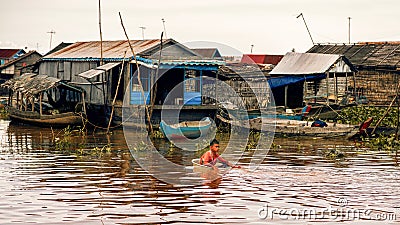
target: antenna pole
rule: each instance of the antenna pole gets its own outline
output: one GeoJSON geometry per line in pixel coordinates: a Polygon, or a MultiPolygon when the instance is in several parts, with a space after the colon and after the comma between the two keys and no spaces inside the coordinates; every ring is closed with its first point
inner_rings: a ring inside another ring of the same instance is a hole
{"type": "Polygon", "coordinates": [[[303,13],[301,13],[295,18],[299,18],[301,16],[303,20],[309,35],[313,45],[315,44],[312,37],[309,29],[306,23],[305,19],[303,15],[303,13]]]}
{"type": "Polygon", "coordinates": [[[46,32],[50,34],[50,46],[49,47],[51,51],[52,42],[52,38],[53,34],[57,33],[53,30],[52,30],[48,32],[46,32]]]}
{"type": "Polygon", "coordinates": [[[145,31],[146,27],[142,26],[138,28],[142,29],[142,39],[145,40],[144,33],[144,29],[145,31]]]}
{"type": "Polygon", "coordinates": [[[164,18],[162,18],[163,26],[165,38],[168,39],[166,31],[165,22],[164,18]]]}
{"type": "Polygon", "coordinates": [[[348,23],[348,42],[350,45],[351,41],[350,36],[351,32],[350,34],[350,27],[351,29],[350,24],[351,24],[350,20],[351,22],[351,17],[348,17],[349,22],[348,23]]]}

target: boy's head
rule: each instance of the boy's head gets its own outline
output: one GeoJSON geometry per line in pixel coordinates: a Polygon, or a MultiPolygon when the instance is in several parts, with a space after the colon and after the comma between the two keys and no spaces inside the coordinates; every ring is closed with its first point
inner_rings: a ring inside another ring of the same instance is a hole
{"type": "Polygon", "coordinates": [[[210,143],[210,150],[214,152],[218,152],[219,148],[219,141],[215,139],[213,139],[210,143]]]}

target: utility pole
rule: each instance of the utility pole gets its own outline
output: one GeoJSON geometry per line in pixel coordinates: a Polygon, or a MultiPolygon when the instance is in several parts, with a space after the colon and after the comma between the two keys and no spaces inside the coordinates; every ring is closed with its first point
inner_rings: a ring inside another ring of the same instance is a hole
{"type": "Polygon", "coordinates": [[[309,35],[313,45],[315,44],[312,37],[308,27],[304,18],[303,13],[301,13],[295,18],[299,18],[301,16],[303,20],[309,35]]]}
{"type": "Polygon", "coordinates": [[[46,32],[50,34],[50,48],[49,46],[50,49],[49,50],[53,49],[51,48],[52,44],[52,38],[53,34],[57,33],[53,30],[52,30],[48,32],[46,32]]]}
{"type": "Polygon", "coordinates": [[[138,28],[142,29],[142,39],[145,40],[144,33],[144,29],[145,31],[146,27],[142,26],[138,28]]]}
{"type": "Polygon", "coordinates": [[[164,18],[162,18],[163,26],[165,38],[168,39],[165,25],[165,21],[164,18]]]}
{"type": "Polygon", "coordinates": [[[252,43],[251,48],[251,53],[253,53],[253,49],[254,45],[252,43]]]}
{"type": "Polygon", "coordinates": [[[350,26],[351,22],[349,21],[351,21],[351,17],[348,17],[348,43],[350,44],[351,43],[350,34],[351,34],[350,31],[350,26]]]}

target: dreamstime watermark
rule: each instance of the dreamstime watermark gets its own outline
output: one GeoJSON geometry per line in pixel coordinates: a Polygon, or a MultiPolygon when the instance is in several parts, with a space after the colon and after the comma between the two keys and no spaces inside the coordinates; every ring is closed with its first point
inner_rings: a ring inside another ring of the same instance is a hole
{"type": "MultiPolygon", "coordinates": [[[[216,138],[216,116],[212,118],[198,118],[199,114],[194,111],[196,107],[206,109],[209,105],[209,109],[218,108],[219,112],[228,115],[231,125],[228,139],[221,140],[226,144],[222,156],[233,164],[237,163],[244,153],[254,127],[262,132],[253,143],[252,153],[247,169],[254,171],[265,158],[273,141],[275,127],[275,123],[267,122],[267,118],[273,120],[275,115],[274,98],[266,78],[257,65],[235,66],[230,66],[221,61],[203,59],[177,60],[171,60],[170,55],[183,48],[180,44],[172,45],[165,45],[169,46],[161,50],[166,55],[157,53],[144,59],[139,57],[139,66],[137,70],[134,63],[131,67],[133,72],[125,92],[122,113],[123,126],[125,138],[132,156],[140,166],[143,169],[156,178],[167,183],[177,185],[196,185],[204,179],[193,173],[193,168],[175,163],[165,158],[153,143],[148,133],[147,127],[150,113],[155,119],[170,125],[189,120],[212,121],[208,132],[201,132],[198,138],[185,137],[179,128],[174,130],[178,133],[167,134],[163,132],[168,140],[183,151],[189,151],[194,152],[206,148],[212,139],[216,138]],[[257,123],[250,124],[248,110],[252,108],[259,110],[257,123]],[[180,136],[179,140],[173,140],[174,135],[180,136]],[[157,108],[150,107],[153,103],[157,108]],[[142,103],[146,102],[147,106],[142,103]]],[[[206,42],[201,42],[202,47],[206,45],[212,46],[217,45],[238,52],[238,51],[228,46],[216,43],[206,42]]],[[[184,43],[189,45],[194,43],[184,43]]]]}
{"type": "Polygon", "coordinates": [[[257,211],[257,215],[260,219],[267,220],[338,220],[342,221],[351,220],[365,220],[388,221],[395,221],[397,218],[397,214],[394,212],[384,212],[376,210],[372,208],[352,208],[347,206],[347,198],[339,198],[337,201],[339,207],[335,207],[331,205],[325,208],[308,207],[304,208],[292,208],[286,209],[273,207],[267,204],[266,204],[257,211]]]}

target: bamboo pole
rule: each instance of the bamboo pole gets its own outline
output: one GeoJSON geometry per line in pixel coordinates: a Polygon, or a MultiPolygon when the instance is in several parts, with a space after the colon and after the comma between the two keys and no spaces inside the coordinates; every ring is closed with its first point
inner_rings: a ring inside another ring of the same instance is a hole
{"type": "Polygon", "coordinates": [[[140,70],[137,59],[136,54],[134,51],[127,33],[123,23],[122,17],[120,12],[119,11],[120,22],[121,20],[121,25],[123,29],[129,45],[131,51],[134,57],[135,63],[137,68],[138,78],[138,83],[140,87],[141,93],[143,98],[145,110],[145,112],[147,116],[148,124],[148,128],[150,133],[153,133],[152,124],[151,125],[151,120],[146,102],[146,98],[145,97],[143,88],[140,75],[140,70]]]}
{"type": "Polygon", "coordinates": [[[158,86],[156,81],[159,76],[159,70],[161,63],[162,52],[163,44],[162,46],[163,38],[163,32],[161,33],[160,42],[160,46],[158,62],[158,68],[157,66],[155,77],[152,76],[151,87],[153,87],[149,90],[153,93],[150,94],[151,100],[151,106],[149,111],[150,116],[149,116],[151,119],[153,112],[155,103],[157,92],[157,88],[158,86]]]}
{"type": "Polygon", "coordinates": [[[388,108],[380,119],[375,126],[371,133],[371,135],[374,134],[377,128],[389,112],[394,103],[397,98],[397,94],[393,99],[388,108]]]}
{"type": "Polygon", "coordinates": [[[100,41],[100,65],[104,64],[103,63],[103,55],[102,40],[102,35],[101,20],[101,0],[99,0],[98,3],[99,9],[98,7],[99,11],[99,25],[100,41]]]}
{"type": "Polygon", "coordinates": [[[112,103],[112,107],[110,116],[109,121],[107,128],[107,133],[109,133],[109,130],[111,125],[114,112],[115,107],[115,103],[119,89],[119,88],[121,81],[122,75],[124,70],[125,62],[126,52],[125,50],[123,60],[122,62],[121,71],[120,71],[117,85],[114,97],[112,103]]]}

